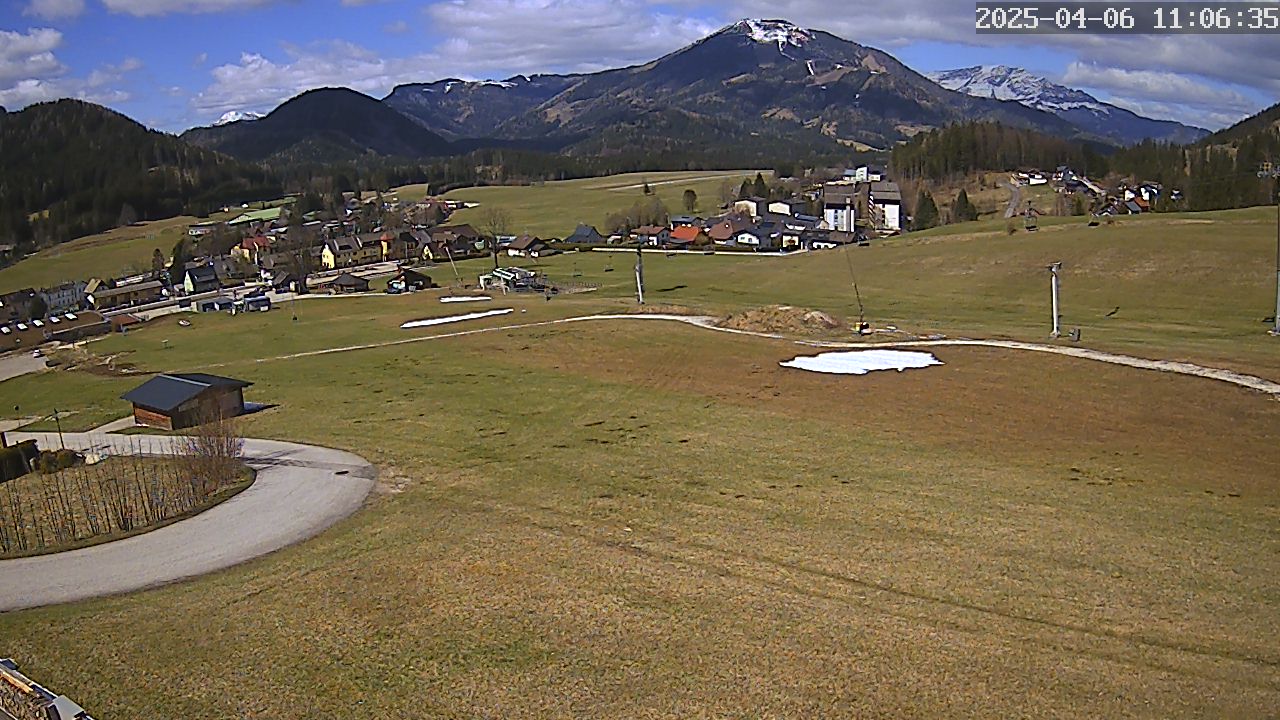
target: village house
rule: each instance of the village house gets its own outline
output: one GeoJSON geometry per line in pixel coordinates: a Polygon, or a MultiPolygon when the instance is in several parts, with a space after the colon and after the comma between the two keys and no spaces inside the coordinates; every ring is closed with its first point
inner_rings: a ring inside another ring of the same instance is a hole
{"type": "Polygon", "coordinates": [[[697,247],[709,244],[710,240],[706,233],[699,227],[688,225],[683,225],[672,230],[669,235],[668,245],[674,247],[697,247]]]}
{"type": "Polygon", "coordinates": [[[207,221],[189,225],[187,231],[188,236],[194,238],[199,238],[213,233],[223,223],[215,221],[207,221]]]}
{"type": "Polygon", "coordinates": [[[670,229],[664,226],[650,225],[635,228],[633,233],[639,243],[645,245],[658,246],[665,245],[670,237],[670,229]]]}
{"type": "Polygon", "coordinates": [[[885,178],[885,171],[883,167],[873,165],[861,164],[850,170],[846,170],[844,174],[844,179],[857,183],[861,183],[881,181],[885,178]]]}
{"type": "Polygon", "coordinates": [[[348,293],[369,292],[369,281],[365,279],[346,272],[345,271],[323,286],[334,294],[348,293]]]}
{"type": "Polygon", "coordinates": [[[239,244],[232,248],[231,254],[235,257],[239,258],[248,263],[257,265],[261,256],[271,251],[271,242],[265,235],[258,233],[244,238],[239,244]]]}
{"type": "Polygon", "coordinates": [[[852,182],[829,182],[823,184],[821,197],[823,210],[823,223],[827,229],[851,231],[856,225],[859,201],[859,185],[852,182]]]}
{"type": "Polygon", "coordinates": [[[358,245],[354,257],[354,264],[359,266],[378,262],[382,260],[382,231],[358,235],[356,239],[358,245]]]}
{"type": "MultiPolygon", "coordinates": [[[[901,231],[901,193],[898,184],[890,181],[870,182],[868,204],[872,225],[877,230],[892,232],[901,231]]],[[[849,227],[836,227],[830,228],[852,232],[855,228],[851,224],[849,227]]]]}
{"type": "Polygon", "coordinates": [[[512,241],[506,246],[506,251],[509,256],[522,257],[544,257],[551,253],[549,246],[542,240],[534,236],[523,234],[512,241]]]}
{"type": "Polygon", "coordinates": [[[188,266],[184,273],[182,286],[185,292],[189,295],[217,290],[221,287],[221,283],[214,267],[210,263],[201,265],[188,266]]]}
{"type": "Polygon", "coordinates": [[[763,251],[776,250],[780,245],[780,233],[777,223],[765,222],[740,231],[734,238],[734,244],[763,251]]]}
{"type": "Polygon", "coordinates": [[[605,239],[594,226],[583,224],[579,224],[572,234],[565,238],[564,242],[570,244],[600,244],[605,242],[605,239]]]}
{"type": "Polygon", "coordinates": [[[15,322],[25,322],[32,319],[32,302],[38,295],[32,287],[19,290],[0,295],[0,323],[15,322]]]}
{"type": "Polygon", "coordinates": [[[769,203],[767,199],[756,196],[753,196],[748,198],[735,201],[732,206],[731,210],[747,214],[753,217],[758,217],[764,214],[769,203]]]}
{"type": "Polygon", "coordinates": [[[84,281],[77,280],[62,283],[53,287],[41,289],[38,294],[43,298],[48,312],[61,312],[79,309],[84,306],[85,298],[85,289],[88,284],[84,281]]]}
{"type": "Polygon", "coordinates": [[[329,270],[354,266],[360,249],[360,243],[355,237],[344,236],[326,239],[322,247],[320,259],[321,267],[329,270]]]}
{"type": "Polygon", "coordinates": [[[773,214],[787,215],[791,216],[804,214],[806,208],[806,204],[803,200],[790,199],[770,202],[767,207],[767,212],[773,214]]]}
{"type": "Polygon", "coordinates": [[[735,212],[713,221],[706,231],[709,238],[712,242],[719,244],[732,244],[738,233],[752,226],[751,218],[741,213],[735,212]]]}
{"type": "Polygon", "coordinates": [[[87,299],[92,306],[99,311],[128,306],[144,304],[161,300],[164,296],[164,287],[160,280],[152,280],[112,287],[101,286],[92,293],[87,295],[87,299]]]}

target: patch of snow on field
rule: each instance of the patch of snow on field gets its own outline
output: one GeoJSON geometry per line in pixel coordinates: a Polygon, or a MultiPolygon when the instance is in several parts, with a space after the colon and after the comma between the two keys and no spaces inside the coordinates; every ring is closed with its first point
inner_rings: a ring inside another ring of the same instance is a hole
{"type": "Polygon", "coordinates": [[[464,321],[494,316],[505,315],[514,311],[510,308],[471,313],[460,315],[442,317],[406,322],[399,327],[402,329],[411,329],[464,321]]]}
{"type": "Polygon", "coordinates": [[[816,356],[800,356],[788,361],[780,362],[780,366],[822,373],[861,375],[878,370],[898,370],[922,368],[944,364],[930,353],[924,352],[889,350],[858,350],[854,351],[822,353],[816,356]]]}
{"type": "Polygon", "coordinates": [[[444,303],[465,302],[488,301],[492,299],[490,296],[446,296],[440,298],[440,302],[444,303]]]}

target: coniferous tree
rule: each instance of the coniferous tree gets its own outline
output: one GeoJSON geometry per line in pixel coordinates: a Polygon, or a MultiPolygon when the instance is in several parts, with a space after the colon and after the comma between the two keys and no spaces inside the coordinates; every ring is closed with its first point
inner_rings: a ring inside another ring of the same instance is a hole
{"type": "Polygon", "coordinates": [[[952,207],[951,214],[952,222],[963,222],[977,220],[978,216],[977,208],[970,202],[966,190],[962,188],[959,192],[952,207]]]}
{"type": "Polygon", "coordinates": [[[932,195],[922,188],[918,195],[911,229],[916,231],[936,227],[939,223],[939,212],[932,195]]]}
{"type": "Polygon", "coordinates": [[[697,206],[697,193],[692,189],[686,189],[683,194],[683,205],[687,214],[693,214],[697,206]]]}
{"type": "Polygon", "coordinates": [[[768,198],[769,194],[769,188],[768,184],[763,177],[761,173],[757,173],[753,184],[752,191],[755,196],[763,198],[768,198]]]}
{"type": "Polygon", "coordinates": [[[169,278],[171,286],[178,286],[182,284],[185,272],[185,265],[188,259],[188,249],[186,239],[184,238],[178,240],[174,246],[172,252],[172,260],[169,271],[169,278]]]}

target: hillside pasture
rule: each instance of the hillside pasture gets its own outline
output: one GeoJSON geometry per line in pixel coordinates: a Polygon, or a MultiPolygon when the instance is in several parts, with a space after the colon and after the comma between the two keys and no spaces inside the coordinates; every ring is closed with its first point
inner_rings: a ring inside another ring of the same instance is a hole
{"type": "MultiPolygon", "coordinates": [[[[188,216],[180,216],[162,220],[142,222],[77,239],[45,249],[8,267],[0,269],[0,292],[28,287],[38,288],[53,286],[69,280],[87,280],[93,277],[108,278],[132,272],[142,272],[151,270],[153,250],[159,249],[168,261],[173,248],[179,239],[185,237],[188,225],[211,219],[188,216]]],[[[215,214],[212,219],[227,219],[239,213],[215,214]]]]}
{"type": "MultiPolygon", "coordinates": [[[[528,233],[551,238],[561,238],[570,234],[579,223],[594,225],[604,232],[603,222],[608,214],[626,210],[636,203],[649,198],[643,192],[645,182],[673,215],[684,213],[683,194],[687,189],[695,190],[699,200],[695,212],[705,216],[716,212],[720,204],[721,185],[728,183],[735,195],[743,179],[754,179],[757,170],[695,171],[637,173],[518,186],[496,186],[458,189],[445,194],[446,198],[478,203],[478,207],[457,211],[450,219],[450,223],[471,223],[481,227],[485,207],[501,207],[511,216],[511,234],[528,233]]],[[[766,179],[772,175],[765,170],[766,179]]]]}

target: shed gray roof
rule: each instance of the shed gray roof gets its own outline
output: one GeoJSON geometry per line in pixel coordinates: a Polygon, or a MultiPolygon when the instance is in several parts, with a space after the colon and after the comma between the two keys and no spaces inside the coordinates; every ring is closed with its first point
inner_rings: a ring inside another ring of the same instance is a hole
{"type": "Polygon", "coordinates": [[[171,373],[156,376],[121,396],[124,400],[148,409],[164,412],[170,412],[189,400],[214,387],[231,388],[244,388],[253,384],[245,381],[203,373],[171,373]]]}

